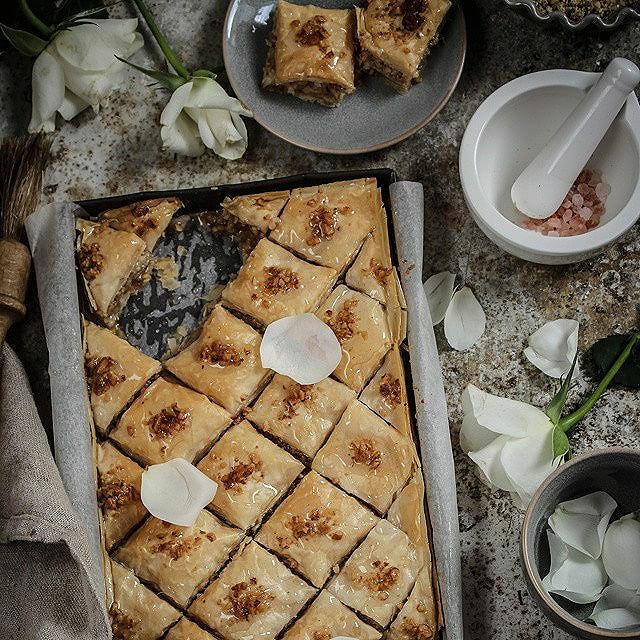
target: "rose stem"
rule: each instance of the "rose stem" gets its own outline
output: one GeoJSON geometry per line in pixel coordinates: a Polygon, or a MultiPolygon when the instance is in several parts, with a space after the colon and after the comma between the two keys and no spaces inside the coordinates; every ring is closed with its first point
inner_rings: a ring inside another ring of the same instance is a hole
{"type": "Polygon", "coordinates": [[[53,29],[40,20],[33,12],[27,3],[27,0],[19,0],[19,5],[21,10],[27,19],[32,25],[36,29],[40,32],[40,34],[48,38],[52,35],[53,29]]]}

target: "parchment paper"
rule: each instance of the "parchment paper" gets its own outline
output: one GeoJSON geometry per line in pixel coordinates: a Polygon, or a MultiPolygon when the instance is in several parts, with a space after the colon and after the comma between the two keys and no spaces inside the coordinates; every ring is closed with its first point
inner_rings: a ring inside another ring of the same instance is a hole
{"type": "Polygon", "coordinates": [[[408,319],[408,341],[416,407],[416,417],[433,537],[433,544],[442,597],[447,640],[463,640],[461,559],[455,472],[450,435],[446,400],[440,362],[423,283],[422,266],[423,262],[424,202],[423,188],[420,183],[401,181],[390,185],[393,219],[401,280],[407,303],[408,319]]]}

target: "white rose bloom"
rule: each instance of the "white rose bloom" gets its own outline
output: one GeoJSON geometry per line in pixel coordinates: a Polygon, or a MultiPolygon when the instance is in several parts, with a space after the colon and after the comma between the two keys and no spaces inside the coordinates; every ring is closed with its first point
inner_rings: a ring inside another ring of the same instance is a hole
{"type": "Polygon", "coordinates": [[[525,403],[485,393],[473,385],[468,385],[462,397],[464,417],[460,434],[460,446],[478,466],[481,479],[491,487],[509,491],[519,509],[525,509],[539,485],[560,464],[560,458],[553,458],[553,437],[554,425],[546,414],[540,409],[525,403]]]}
{"type": "Polygon", "coordinates": [[[35,61],[32,73],[32,117],[29,126],[29,132],[52,132],[55,128],[56,112],[68,121],[90,105],[96,112],[110,93],[122,83],[126,65],[115,57],[128,58],[143,46],[142,35],[136,31],[138,20],[134,19],[91,19],[91,23],[74,26],[56,35],[35,61]]]}
{"type": "Polygon", "coordinates": [[[252,113],[243,107],[237,99],[229,96],[214,79],[197,76],[174,91],[160,118],[162,140],[164,148],[174,153],[193,157],[201,155],[206,147],[211,149],[218,155],[230,161],[242,157],[247,147],[247,129],[240,116],[252,117],[252,113]]]}

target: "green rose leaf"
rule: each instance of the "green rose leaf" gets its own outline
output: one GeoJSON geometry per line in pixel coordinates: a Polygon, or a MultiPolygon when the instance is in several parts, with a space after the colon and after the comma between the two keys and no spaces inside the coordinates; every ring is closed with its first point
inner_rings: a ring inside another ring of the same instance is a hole
{"type": "MultiPolygon", "coordinates": [[[[592,358],[599,372],[603,373],[607,371],[615,361],[628,343],[633,334],[625,335],[612,335],[598,341],[591,347],[590,352],[592,358]]],[[[640,344],[637,344],[632,351],[630,356],[617,372],[612,381],[613,383],[633,388],[640,388],[640,344]]]]}
{"type": "Polygon", "coordinates": [[[36,57],[43,51],[47,44],[45,40],[31,33],[19,29],[15,29],[0,23],[0,30],[4,36],[10,43],[14,47],[22,54],[31,57],[36,57]]]}
{"type": "Polygon", "coordinates": [[[570,447],[568,437],[564,431],[560,427],[555,427],[553,433],[553,451],[554,459],[556,458],[565,456],[568,452],[570,447]]]}

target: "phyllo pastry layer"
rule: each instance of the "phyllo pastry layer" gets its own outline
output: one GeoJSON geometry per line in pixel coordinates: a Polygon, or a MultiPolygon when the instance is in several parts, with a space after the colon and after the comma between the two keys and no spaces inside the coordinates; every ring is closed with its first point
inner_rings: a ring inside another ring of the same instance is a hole
{"type": "Polygon", "coordinates": [[[166,635],[165,640],[215,640],[214,636],[209,633],[187,618],[184,617],[179,620],[177,624],[172,627],[166,635]]]}
{"type": "Polygon", "coordinates": [[[431,567],[429,566],[422,569],[417,578],[414,588],[399,614],[392,623],[387,636],[388,640],[428,640],[435,638],[438,627],[437,616],[437,608],[434,598],[431,567]]]}
{"type": "Polygon", "coordinates": [[[232,215],[241,222],[256,228],[264,234],[274,227],[280,214],[290,195],[290,191],[278,191],[276,192],[268,192],[252,195],[237,196],[233,198],[227,197],[222,201],[222,207],[225,212],[232,215]]]}

